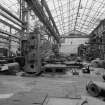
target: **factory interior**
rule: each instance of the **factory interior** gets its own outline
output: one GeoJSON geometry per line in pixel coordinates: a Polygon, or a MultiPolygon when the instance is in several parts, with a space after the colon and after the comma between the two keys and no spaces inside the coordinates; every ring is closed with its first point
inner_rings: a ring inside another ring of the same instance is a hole
{"type": "Polygon", "coordinates": [[[105,105],[105,29],[105,0],[0,0],[0,105],[105,105]]]}

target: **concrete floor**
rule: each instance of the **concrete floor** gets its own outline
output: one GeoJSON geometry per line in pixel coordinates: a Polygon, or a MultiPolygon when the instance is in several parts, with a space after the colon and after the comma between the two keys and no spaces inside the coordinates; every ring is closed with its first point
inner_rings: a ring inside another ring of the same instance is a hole
{"type": "MultiPolygon", "coordinates": [[[[51,102],[55,102],[55,101],[51,101],[55,99],[55,98],[64,99],[78,99],[82,97],[80,96],[88,96],[87,91],[86,93],[85,87],[88,81],[92,80],[99,81],[103,81],[101,75],[93,75],[94,73],[90,75],[82,75],[82,74],[79,76],[72,76],[70,72],[67,72],[67,73],[63,75],[64,74],[60,74],[52,75],[48,74],[38,77],[26,77],[14,76],[10,76],[0,75],[0,98],[6,98],[10,97],[19,92],[43,92],[47,94],[48,94],[49,99],[51,100],[48,104],[49,105],[59,105],[57,104],[51,104],[51,102]]],[[[67,101],[69,103],[70,100],[66,101],[65,102],[65,103],[60,105],[67,105],[67,101]]],[[[59,101],[59,100],[57,101],[58,103],[59,101]]],[[[69,105],[71,105],[70,103],[69,105]]],[[[61,102],[62,104],[62,101],[61,102]]]]}

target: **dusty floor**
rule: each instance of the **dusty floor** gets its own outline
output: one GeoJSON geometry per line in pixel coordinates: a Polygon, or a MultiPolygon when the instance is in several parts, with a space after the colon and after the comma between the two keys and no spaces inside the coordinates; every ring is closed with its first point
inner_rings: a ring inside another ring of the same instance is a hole
{"type": "MultiPolygon", "coordinates": [[[[91,80],[99,81],[103,81],[101,75],[95,75],[95,73],[90,74],[92,75],[81,74],[79,77],[78,75],[76,76],[71,75],[70,71],[63,75],[62,74],[50,75],[45,75],[38,77],[26,77],[14,76],[10,76],[0,75],[0,98],[5,97],[10,97],[7,95],[11,95],[14,94],[18,92],[28,91],[32,91],[36,92],[38,91],[42,92],[47,93],[50,98],[67,98],[80,98],[82,96],[86,96],[88,95],[85,89],[87,83],[91,80]]],[[[103,73],[103,72],[104,71],[100,72],[103,73]]]]}

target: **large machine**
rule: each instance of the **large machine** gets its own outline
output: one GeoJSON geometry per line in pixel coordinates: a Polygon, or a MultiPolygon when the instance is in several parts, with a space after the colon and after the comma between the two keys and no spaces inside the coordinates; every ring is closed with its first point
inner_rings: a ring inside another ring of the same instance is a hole
{"type": "Polygon", "coordinates": [[[57,54],[58,56],[57,52],[58,52],[57,48],[59,47],[55,48],[55,45],[50,42],[49,40],[45,39],[43,35],[41,35],[37,28],[32,32],[28,34],[30,35],[27,36],[27,38],[23,39],[21,44],[22,56],[26,57],[25,58],[25,62],[24,71],[28,73],[33,73],[38,74],[43,70],[41,69],[43,61],[45,61],[46,58],[49,58],[49,56],[53,55],[51,54],[55,55],[57,54]]]}
{"type": "Polygon", "coordinates": [[[29,35],[26,40],[23,40],[22,43],[23,52],[22,50],[23,53],[24,58],[25,56],[25,64],[24,68],[25,72],[32,73],[39,73],[41,69],[40,54],[40,35],[38,31],[36,30],[33,32],[29,33],[29,35]]]}

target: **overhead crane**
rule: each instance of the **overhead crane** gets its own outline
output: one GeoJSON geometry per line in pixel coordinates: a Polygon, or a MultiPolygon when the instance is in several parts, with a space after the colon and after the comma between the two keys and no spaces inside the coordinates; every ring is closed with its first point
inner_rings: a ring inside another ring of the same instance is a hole
{"type": "Polygon", "coordinates": [[[34,12],[38,17],[40,20],[46,27],[49,31],[51,36],[53,36],[57,42],[58,43],[60,43],[60,35],[55,23],[49,9],[46,2],[44,1],[46,0],[41,0],[41,2],[37,0],[25,0],[30,7],[31,7],[34,12]],[[46,15],[44,10],[43,9],[44,7],[48,15],[48,18],[46,15]]]}

